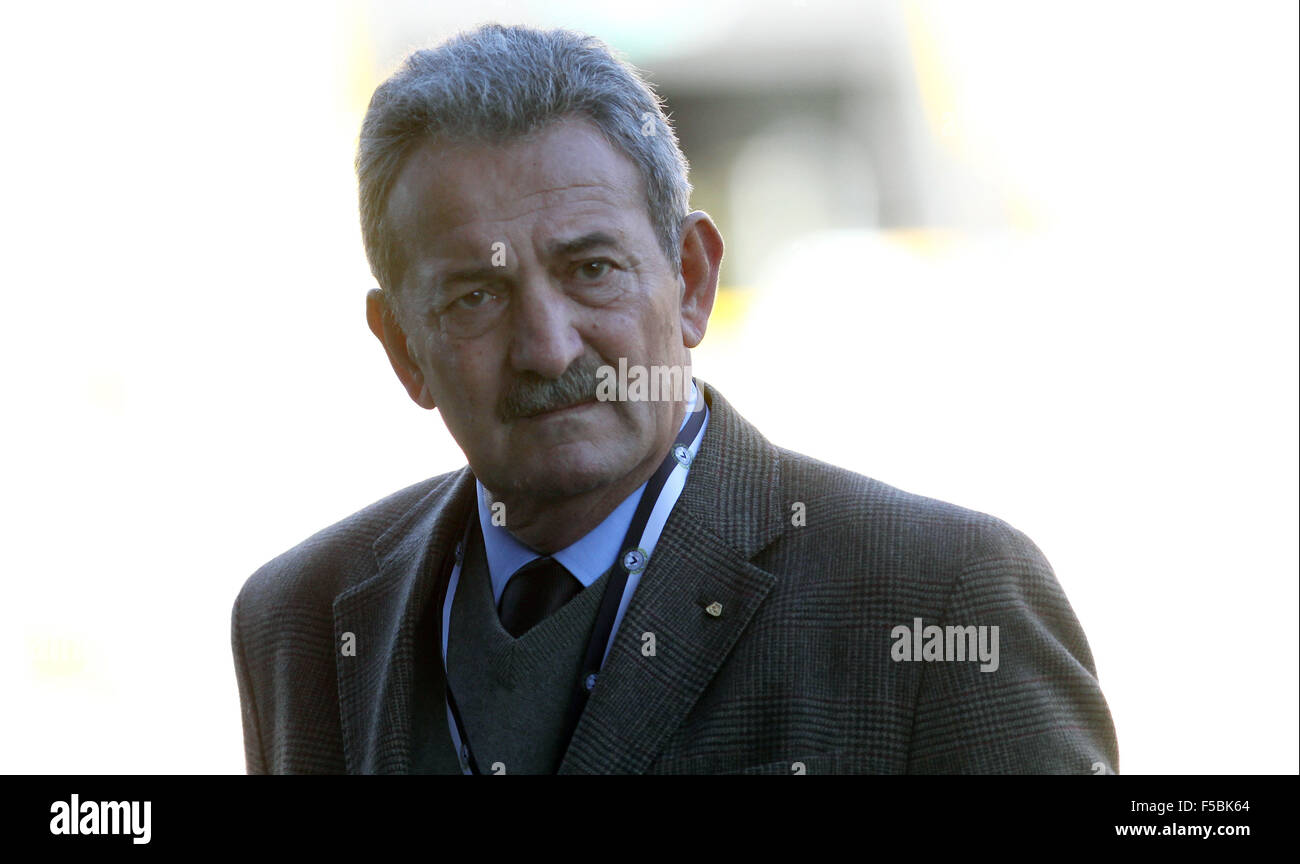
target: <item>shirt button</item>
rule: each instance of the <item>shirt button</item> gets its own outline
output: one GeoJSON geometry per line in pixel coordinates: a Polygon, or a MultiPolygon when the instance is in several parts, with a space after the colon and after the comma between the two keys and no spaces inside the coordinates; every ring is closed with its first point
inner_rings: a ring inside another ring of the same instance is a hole
{"type": "Polygon", "coordinates": [[[592,673],[587,676],[584,682],[585,689],[589,692],[593,690],[596,683],[597,678],[596,674],[592,673]]]}

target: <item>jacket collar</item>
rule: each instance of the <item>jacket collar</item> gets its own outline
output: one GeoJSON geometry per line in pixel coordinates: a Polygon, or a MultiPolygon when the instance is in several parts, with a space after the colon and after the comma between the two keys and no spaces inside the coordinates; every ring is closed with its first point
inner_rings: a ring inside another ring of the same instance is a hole
{"type": "MultiPolygon", "coordinates": [[[[777,451],[706,382],[698,382],[712,413],[700,451],[616,635],[608,657],[560,767],[560,773],[640,773],[654,761],[710,681],[776,580],[749,560],[779,535],[784,525],[777,451]],[[664,649],[644,656],[645,633],[664,649]]],[[[411,765],[413,662],[417,652],[436,648],[414,644],[417,627],[476,504],[474,478],[468,466],[442,479],[372,544],[378,572],[341,592],[334,601],[335,646],[353,632],[356,656],[336,656],[343,741],[349,773],[406,773],[411,765]]]]}

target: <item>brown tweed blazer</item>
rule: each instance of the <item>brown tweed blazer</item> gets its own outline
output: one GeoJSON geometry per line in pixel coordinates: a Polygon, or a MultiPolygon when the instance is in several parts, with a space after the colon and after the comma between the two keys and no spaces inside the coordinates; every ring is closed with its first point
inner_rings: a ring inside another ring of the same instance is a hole
{"type": "MultiPolygon", "coordinates": [[[[912,494],[771,445],[712,388],[699,381],[712,413],[701,449],[629,608],[560,768],[560,773],[1091,773],[1118,770],[1117,741],[1085,635],[1045,559],[1028,538],[998,519],[912,494]],[[999,626],[1000,666],[981,673],[979,661],[901,662],[891,658],[894,626],[930,625],[999,626]],[[655,656],[642,656],[642,633],[655,633],[655,656]],[[794,503],[806,507],[806,524],[794,525],[794,503]],[[704,611],[716,601],[720,616],[704,611]]],[[[469,467],[415,484],[329,527],[263,566],[246,582],[233,607],[232,642],[242,710],[248,772],[411,773],[455,762],[443,707],[443,678],[429,612],[448,559],[476,503],[469,467]],[[355,657],[340,651],[345,632],[355,636],[355,657]]]]}

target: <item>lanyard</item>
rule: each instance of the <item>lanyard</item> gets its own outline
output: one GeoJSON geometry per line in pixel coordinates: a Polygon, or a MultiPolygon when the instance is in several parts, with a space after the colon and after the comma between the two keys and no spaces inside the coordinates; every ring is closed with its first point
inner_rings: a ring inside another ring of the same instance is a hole
{"type": "MultiPolygon", "coordinates": [[[[631,574],[643,572],[649,557],[642,546],[646,525],[668,479],[677,468],[688,472],[691,460],[690,446],[704,423],[707,410],[701,405],[681,429],[670,451],[647,484],[620,548],[622,552],[610,571],[595,624],[590,635],[582,666],[575,681],[567,714],[568,736],[572,735],[591,691],[594,687],[612,636],[613,626],[631,574]]],[[[463,563],[478,516],[472,512],[465,533],[455,552],[454,565],[439,594],[439,634],[438,645],[444,669],[448,723],[464,774],[482,774],[471,750],[447,673],[447,643],[450,633],[450,613],[463,563]]],[[[561,749],[567,749],[568,739],[561,749]]]]}

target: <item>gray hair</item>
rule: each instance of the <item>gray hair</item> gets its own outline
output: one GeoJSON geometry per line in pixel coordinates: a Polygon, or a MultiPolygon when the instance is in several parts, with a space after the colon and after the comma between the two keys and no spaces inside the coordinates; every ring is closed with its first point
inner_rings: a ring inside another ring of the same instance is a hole
{"type": "Polygon", "coordinates": [[[502,143],[529,135],[552,122],[571,116],[583,116],[599,128],[610,144],[631,159],[643,179],[651,223],[675,274],[680,276],[679,244],[682,219],[689,211],[688,165],[658,96],[632,66],[616,58],[600,39],[566,30],[543,30],[492,24],[453,37],[435,48],[415,52],[373,93],[362,127],[356,160],[363,239],[371,271],[383,289],[393,291],[402,265],[385,218],[387,199],[393,183],[408,155],[426,141],[502,143]]]}

